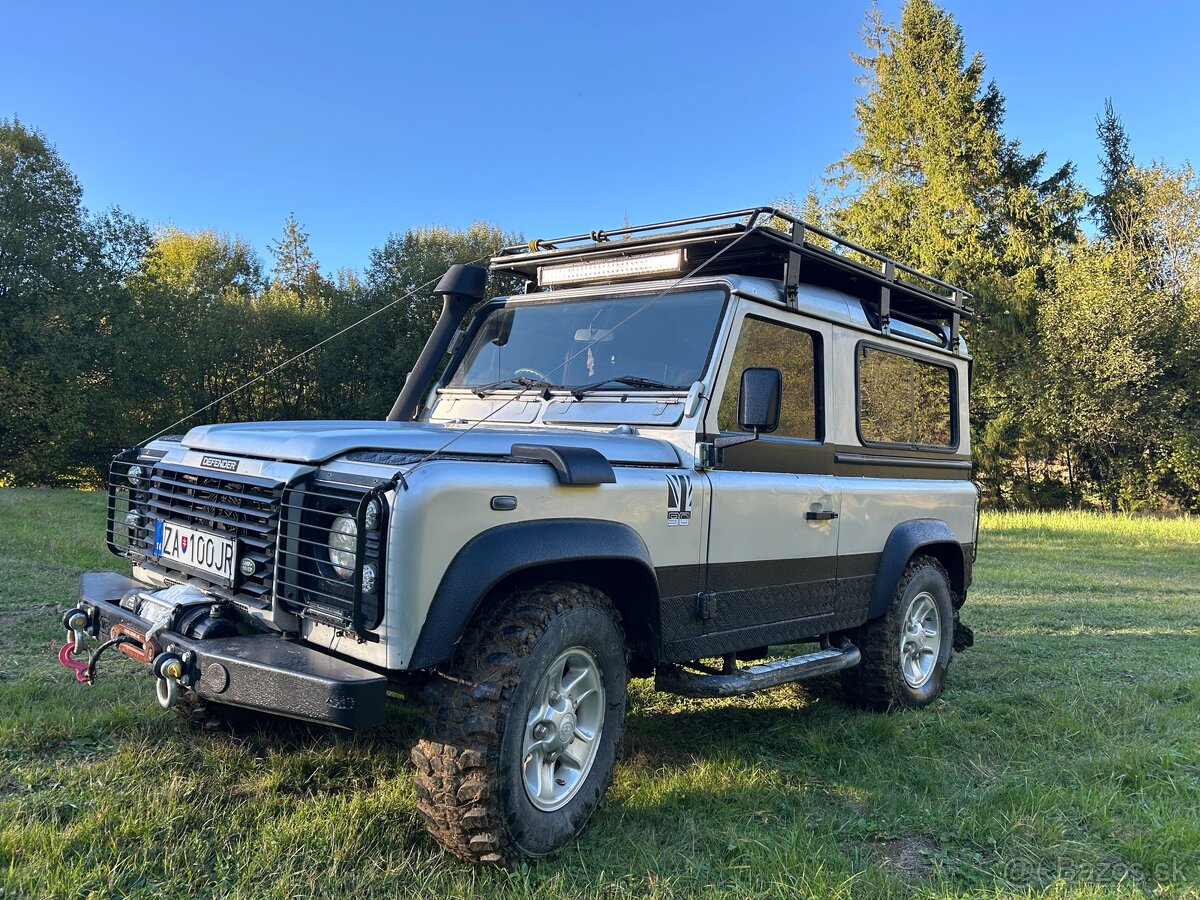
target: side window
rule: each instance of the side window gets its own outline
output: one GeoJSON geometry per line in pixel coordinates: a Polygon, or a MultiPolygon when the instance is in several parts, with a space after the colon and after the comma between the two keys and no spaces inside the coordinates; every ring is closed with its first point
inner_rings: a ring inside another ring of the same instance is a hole
{"type": "Polygon", "coordinates": [[[783,387],[780,426],[771,436],[810,439],[818,439],[817,397],[818,383],[816,367],[817,356],[814,335],[806,331],[753,317],[746,317],[743,322],[718,412],[718,427],[723,432],[739,432],[737,417],[738,391],[742,370],[752,366],[768,366],[780,369],[783,376],[783,387]]]}
{"type": "Polygon", "coordinates": [[[946,367],[867,345],[860,345],[858,356],[859,431],[864,443],[896,443],[948,447],[954,443],[952,411],[953,371],[946,367]]]}

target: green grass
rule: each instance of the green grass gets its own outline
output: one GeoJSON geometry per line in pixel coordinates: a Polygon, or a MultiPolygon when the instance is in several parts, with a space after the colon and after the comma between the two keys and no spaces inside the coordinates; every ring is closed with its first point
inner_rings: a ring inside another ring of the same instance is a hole
{"type": "Polygon", "coordinates": [[[511,874],[467,867],[439,854],[416,815],[407,755],[415,720],[398,704],[381,732],[359,736],[298,727],[275,733],[196,733],[154,705],[149,674],[127,659],[109,659],[95,688],[78,685],[54,662],[60,612],[71,603],[80,570],[120,567],[102,548],[103,495],[76,492],[0,489],[0,897],[584,896],[641,897],[855,896],[1199,896],[1200,859],[1200,523],[1059,514],[986,516],[975,579],[964,618],[976,630],[977,646],[955,660],[944,699],[925,711],[876,716],[843,707],[833,677],[730,701],[690,701],[653,693],[648,682],[636,682],[626,746],[609,799],[586,836],[555,859],[511,874]]]}

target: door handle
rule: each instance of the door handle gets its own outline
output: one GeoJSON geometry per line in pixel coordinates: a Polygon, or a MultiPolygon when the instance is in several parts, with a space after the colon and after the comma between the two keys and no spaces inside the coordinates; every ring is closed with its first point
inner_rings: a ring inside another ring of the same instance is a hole
{"type": "Polygon", "coordinates": [[[810,521],[815,521],[830,520],[838,518],[838,513],[831,510],[823,510],[819,511],[810,511],[806,512],[806,519],[810,521]]]}

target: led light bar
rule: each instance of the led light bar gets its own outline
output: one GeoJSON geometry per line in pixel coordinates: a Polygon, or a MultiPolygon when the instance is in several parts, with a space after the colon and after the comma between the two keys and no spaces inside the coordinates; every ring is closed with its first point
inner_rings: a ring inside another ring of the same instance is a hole
{"type": "Polygon", "coordinates": [[[563,285],[594,281],[605,281],[657,274],[678,273],[682,270],[685,251],[681,248],[668,251],[551,266],[538,267],[538,284],[545,286],[563,285]]]}

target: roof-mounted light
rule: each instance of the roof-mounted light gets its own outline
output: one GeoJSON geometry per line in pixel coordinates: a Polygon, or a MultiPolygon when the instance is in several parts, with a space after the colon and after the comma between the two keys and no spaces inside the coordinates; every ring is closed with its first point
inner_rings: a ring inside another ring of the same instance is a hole
{"type": "Polygon", "coordinates": [[[681,273],[684,261],[684,250],[680,249],[653,253],[538,267],[538,283],[543,286],[550,286],[641,277],[650,275],[681,273]]]}

